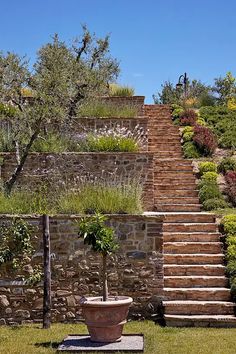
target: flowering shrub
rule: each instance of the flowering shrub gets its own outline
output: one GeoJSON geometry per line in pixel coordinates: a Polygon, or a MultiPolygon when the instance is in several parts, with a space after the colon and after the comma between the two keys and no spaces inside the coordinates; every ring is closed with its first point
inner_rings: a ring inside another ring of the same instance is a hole
{"type": "Polygon", "coordinates": [[[187,125],[194,126],[198,117],[196,112],[195,111],[190,109],[186,109],[183,113],[180,114],[180,124],[185,126],[187,125]]]}
{"type": "Polygon", "coordinates": [[[118,125],[109,129],[106,125],[104,128],[97,129],[92,132],[87,132],[79,136],[79,140],[78,144],[81,151],[88,151],[97,152],[101,151],[120,152],[134,152],[138,151],[140,147],[146,143],[147,137],[145,133],[143,128],[138,125],[131,131],[128,128],[118,125]]]}
{"type": "Polygon", "coordinates": [[[217,142],[215,136],[212,131],[208,128],[203,126],[196,125],[194,128],[194,133],[193,140],[199,149],[203,156],[207,156],[212,155],[215,150],[217,146],[217,142]]]}

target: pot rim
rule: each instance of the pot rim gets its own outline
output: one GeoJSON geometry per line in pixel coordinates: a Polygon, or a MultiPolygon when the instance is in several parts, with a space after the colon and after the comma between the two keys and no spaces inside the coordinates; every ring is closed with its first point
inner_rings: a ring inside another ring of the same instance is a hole
{"type": "Polygon", "coordinates": [[[102,296],[98,296],[96,297],[85,297],[81,299],[81,304],[82,306],[101,307],[116,306],[132,304],[133,300],[131,297],[127,296],[110,296],[108,299],[108,301],[100,301],[102,300],[102,296]]]}

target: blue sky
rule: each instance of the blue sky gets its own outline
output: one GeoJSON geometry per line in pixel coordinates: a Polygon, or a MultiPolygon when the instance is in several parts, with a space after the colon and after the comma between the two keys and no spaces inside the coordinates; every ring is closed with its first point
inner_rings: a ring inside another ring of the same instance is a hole
{"type": "Polygon", "coordinates": [[[231,71],[236,76],[236,23],[235,19],[236,9],[236,0],[85,0],[1,0],[0,43],[0,50],[7,51],[14,51],[22,55],[26,54],[33,61],[38,48],[49,40],[51,35],[57,32],[63,40],[69,40],[81,33],[81,24],[86,23],[91,31],[95,32],[99,36],[103,36],[107,33],[111,33],[111,54],[120,61],[121,73],[119,83],[133,86],[138,94],[146,96],[146,102],[152,102],[152,94],[158,91],[165,80],[177,81],[180,74],[186,71],[191,78],[197,78],[206,83],[213,83],[214,78],[225,75],[227,71],[231,71]]]}

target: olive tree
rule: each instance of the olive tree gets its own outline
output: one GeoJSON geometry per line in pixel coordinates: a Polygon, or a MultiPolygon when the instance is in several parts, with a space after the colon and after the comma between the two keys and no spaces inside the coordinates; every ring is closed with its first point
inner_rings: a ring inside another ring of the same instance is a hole
{"type": "Polygon", "coordinates": [[[41,131],[46,129],[49,124],[60,126],[67,123],[75,115],[80,104],[88,98],[105,94],[108,90],[108,83],[116,79],[119,73],[119,63],[109,55],[109,36],[98,38],[88,30],[84,25],[82,35],[69,44],[59,39],[58,35],[54,35],[51,41],[39,49],[36,60],[31,71],[28,61],[14,53],[0,54],[0,113],[10,123],[12,139],[14,143],[17,160],[17,166],[5,184],[5,191],[9,195],[23,168],[33,144],[39,136],[41,131]],[[25,98],[25,92],[29,92],[31,97],[25,98]]]}

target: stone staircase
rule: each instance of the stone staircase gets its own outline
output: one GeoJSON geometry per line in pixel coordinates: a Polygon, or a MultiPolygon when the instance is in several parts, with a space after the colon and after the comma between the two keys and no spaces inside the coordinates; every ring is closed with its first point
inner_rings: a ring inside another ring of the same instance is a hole
{"type": "Polygon", "coordinates": [[[164,318],[168,326],[197,326],[236,327],[235,305],[231,300],[230,291],[225,273],[224,256],[217,224],[214,215],[207,213],[200,212],[201,206],[199,202],[197,189],[191,161],[183,159],[178,128],[172,124],[169,106],[150,105],[145,107],[145,114],[149,116],[149,150],[155,153],[154,184],[154,211],[164,214],[163,232],[164,272],[164,318]]]}

